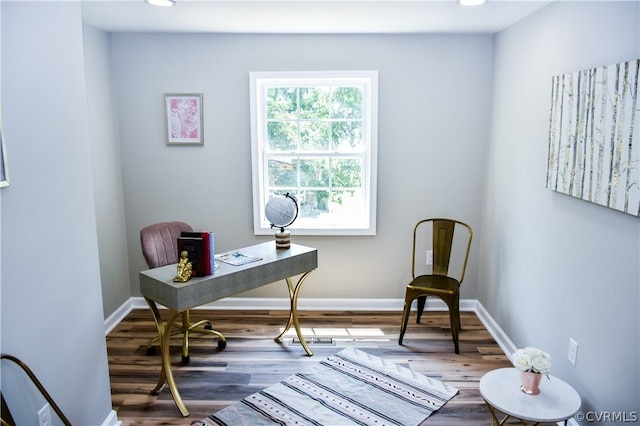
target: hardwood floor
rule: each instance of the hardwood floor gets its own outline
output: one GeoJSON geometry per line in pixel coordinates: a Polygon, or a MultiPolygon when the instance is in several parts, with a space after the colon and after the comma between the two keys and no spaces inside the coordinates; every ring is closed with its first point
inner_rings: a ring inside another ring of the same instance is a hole
{"type": "Polygon", "coordinates": [[[289,338],[278,344],[273,339],[287,322],[288,311],[249,311],[191,310],[192,321],[207,319],[227,337],[227,348],[221,351],[211,336],[197,334],[190,337],[190,364],[181,366],[181,339],[177,336],[171,345],[175,380],[190,414],[186,419],[180,416],[166,384],[158,396],[148,394],[156,384],[160,371],[160,355],[146,356],[146,344],[157,332],[149,310],[133,310],[107,337],[107,342],[113,407],[123,425],[187,425],[231,404],[252,393],[272,385],[349,345],[455,386],[461,391],[426,421],[425,425],[444,426],[490,425],[490,416],[478,391],[478,382],[484,373],[493,369],[511,366],[510,362],[474,313],[462,312],[459,356],[453,350],[447,312],[425,312],[420,325],[415,323],[415,314],[411,316],[403,347],[397,344],[402,312],[300,312],[300,323],[307,338],[313,334],[333,337],[333,344],[311,345],[315,356],[307,357],[304,349],[289,338]]]}

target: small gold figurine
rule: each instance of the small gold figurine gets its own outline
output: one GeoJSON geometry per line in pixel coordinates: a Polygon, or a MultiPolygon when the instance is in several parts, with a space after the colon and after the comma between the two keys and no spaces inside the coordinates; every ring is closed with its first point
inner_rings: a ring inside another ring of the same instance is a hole
{"type": "Polygon", "coordinates": [[[181,252],[180,258],[179,262],[177,266],[177,274],[173,281],[176,282],[187,282],[191,278],[192,274],[192,264],[188,258],[188,253],[186,250],[181,252]]]}

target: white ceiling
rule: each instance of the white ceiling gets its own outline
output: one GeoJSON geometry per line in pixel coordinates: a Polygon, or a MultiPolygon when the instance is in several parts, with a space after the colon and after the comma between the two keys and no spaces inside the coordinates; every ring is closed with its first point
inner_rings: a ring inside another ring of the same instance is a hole
{"type": "Polygon", "coordinates": [[[84,22],[110,32],[203,32],[238,33],[416,33],[496,33],[548,4],[554,0],[490,0],[487,4],[477,7],[459,6],[455,0],[268,0],[176,0],[176,6],[167,8],[150,6],[142,0],[82,0],[84,22]]]}

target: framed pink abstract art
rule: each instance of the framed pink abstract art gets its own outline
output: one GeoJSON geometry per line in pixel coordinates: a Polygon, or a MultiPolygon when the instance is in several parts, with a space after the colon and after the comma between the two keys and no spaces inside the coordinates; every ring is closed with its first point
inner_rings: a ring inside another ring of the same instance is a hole
{"type": "Polygon", "coordinates": [[[203,132],[203,117],[202,94],[165,94],[166,138],[167,145],[204,145],[203,132]]]}

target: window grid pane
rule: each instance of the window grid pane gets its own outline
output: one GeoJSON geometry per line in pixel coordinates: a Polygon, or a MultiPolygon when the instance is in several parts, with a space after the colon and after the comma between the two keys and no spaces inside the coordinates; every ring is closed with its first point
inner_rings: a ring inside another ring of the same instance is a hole
{"type": "MultiPolygon", "coordinates": [[[[370,228],[372,211],[370,197],[376,190],[365,186],[371,184],[370,169],[371,130],[366,128],[372,110],[371,99],[364,94],[370,92],[370,80],[362,79],[357,84],[331,79],[326,83],[320,77],[307,81],[284,78],[280,84],[273,79],[262,85],[256,85],[257,93],[263,93],[263,103],[257,102],[255,106],[257,115],[261,117],[263,133],[256,138],[259,156],[262,160],[263,176],[259,178],[259,211],[253,213],[263,216],[264,205],[272,195],[289,193],[298,199],[300,210],[298,220],[292,225],[291,229],[361,229],[375,232],[375,228],[370,228]]],[[[266,228],[265,220],[262,216],[259,220],[261,228],[266,228]]]]}

